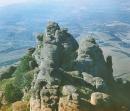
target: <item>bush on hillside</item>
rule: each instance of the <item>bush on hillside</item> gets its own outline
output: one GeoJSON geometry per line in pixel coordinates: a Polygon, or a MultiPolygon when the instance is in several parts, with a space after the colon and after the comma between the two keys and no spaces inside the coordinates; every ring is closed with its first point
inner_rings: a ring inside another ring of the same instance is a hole
{"type": "Polygon", "coordinates": [[[3,91],[4,91],[7,84],[13,84],[15,79],[14,77],[12,78],[1,80],[0,81],[0,90],[3,91]]]}
{"type": "Polygon", "coordinates": [[[13,75],[15,76],[16,75],[22,73],[24,73],[30,70],[29,61],[32,61],[33,58],[32,58],[31,54],[28,54],[24,56],[21,60],[21,61],[13,75]]]}
{"type": "Polygon", "coordinates": [[[21,100],[21,99],[23,96],[23,95],[22,91],[17,87],[19,86],[15,86],[12,84],[7,84],[5,88],[5,92],[4,96],[5,94],[5,99],[10,103],[12,103],[16,101],[21,100]]]}
{"type": "Polygon", "coordinates": [[[16,66],[10,66],[2,68],[0,70],[0,80],[6,79],[10,78],[16,69],[16,66]]]}
{"type": "Polygon", "coordinates": [[[23,75],[23,87],[25,87],[29,89],[31,88],[31,83],[33,79],[34,75],[34,71],[31,71],[27,72],[27,73],[23,75]]]}
{"type": "Polygon", "coordinates": [[[32,80],[33,80],[33,74],[34,74],[33,70],[31,71],[29,71],[25,73],[21,73],[16,75],[15,79],[14,84],[17,84],[19,87],[20,88],[22,89],[26,87],[26,88],[30,89],[32,80]]]}
{"type": "Polygon", "coordinates": [[[28,54],[24,56],[21,60],[21,62],[18,66],[16,70],[13,75],[15,76],[15,84],[17,84],[21,89],[25,87],[27,84],[27,87],[30,85],[33,78],[33,75],[28,73],[29,71],[30,73],[32,69],[33,70],[37,65],[33,57],[32,58],[32,53],[28,53],[28,54]]]}

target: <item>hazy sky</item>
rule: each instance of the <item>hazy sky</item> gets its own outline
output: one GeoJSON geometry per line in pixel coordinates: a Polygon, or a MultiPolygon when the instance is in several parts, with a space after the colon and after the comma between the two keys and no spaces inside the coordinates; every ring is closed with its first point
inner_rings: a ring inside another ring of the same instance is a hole
{"type": "Polygon", "coordinates": [[[0,6],[4,6],[13,4],[26,2],[31,0],[0,0],[0,6]]]}
{"type": "MultiPolygon", "coordinates": [[[[34,2],[39,2],[40,1],[45,2],[49,0],[0,0],[0,6],[5,6],[14,4],[25,3],[34,2]]],[[[53,1],[54,0],[52,0],[52,1],[53,1]]]]}
{"type": "Polygon", "coordinates": [[[23,3],[36,2],[47,2],[50,1],[48,2],[55,1],[59,1],[57,2],[64,1],[66,0],[0,0],[0,6],[5,6],[15,4],[23,3]]]}
{"type": "MultiPolygon", "coordinates": [[[[67,3],[65,2],[69,3],[80,4],[78,5],[86,3],[88,2],[89,4],[90,2],[93,3],[100,3],[101,4],[104,0],[0,0],[0,6],[4,6],[14,4],[21,3],[34,2],[63,2],[67,3]],[[102,1],[102,2],[101,3],[101,1],[102,1]]],[[[117,0],[112,0],[112,1],[110,0],[105,0],[106,3],[108,3],[108,1],[111,1],[109,3],[113,1],[116,1],[117,0]]]]}
{"type": "MultiPolygon", "coordinates": [[[[0,0],[0,7],[14,4],[25,3],[34,3],[32,2],[36,3],[34,2],[39,3],[40,2],[44,3],[48,2],[48,3],[52,2],[50,3],[55,3],[58,4],[56,3],[60,4],[59,3],[62,5],[69,5],[79,7],[86,7],[90,6],[99,7],[106,6],[104,7],[109,6],[111,6],[111,4],[115,6],[119,5],[116,3],[115,5],[115,2],[120,1],[122,0],[0,0]]],[[[130,0],[125,0],[128,1],[130,0]]]]}

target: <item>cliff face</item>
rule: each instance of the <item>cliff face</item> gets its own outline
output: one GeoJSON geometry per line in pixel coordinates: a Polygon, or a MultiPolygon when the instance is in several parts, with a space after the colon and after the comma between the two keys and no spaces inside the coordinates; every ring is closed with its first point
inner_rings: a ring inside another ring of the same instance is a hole
{"type": "Polygon", "coordinates": [[[106,111],[111,109],[111,110],[115,111],[111,97],[110,93],[111,89],[110,85],[114,84],[114,81],[112,73],[113,72],[112,67],[112,59],[110,55],[105,61],[102,51],[96,42],[93,38],[85,38],[78,43],[70,33],[64,28],[60,28],[58,24],[54,22],[49,22],[46,29],[45,33],[37,36],[38,40],[36,49],[33,55],[35,58],[39,67],[36,69],[33,82],[32,83],[32,89],[31,87],[32,95],[30,101],[30,111],[94,111],[98,110],[98,111],[102,110],[106,111]]]}

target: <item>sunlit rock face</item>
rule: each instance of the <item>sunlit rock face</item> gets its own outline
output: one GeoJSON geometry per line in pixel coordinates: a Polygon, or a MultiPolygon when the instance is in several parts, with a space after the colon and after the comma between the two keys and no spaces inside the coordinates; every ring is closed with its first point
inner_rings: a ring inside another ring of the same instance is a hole
{"type": "Polygon", "coordinates": [[[102,53],[102,51],[96,43],[96,42],[93,38],[89,38],[81,40],[79,44],[78,43],[70,33],[64,28],[60,28],[60,27],[57,23],[53,22],[49,22],[46,29],[45,33],[43,34],[38,35],[38,43],[35,51],[33,54],[39,66],[34,75],[34,79],[32,83],[32,89],[31,87],[32,95],[30,101],[30,111],[92,111],[98,103],[99,98],[100,99],[102,100],[104,104],[103,103],[104,106],[108,104],[108,103],[104,101],[104,98],[109,98],[106,93],[109,91],[109,84],[107,80],[107,78],[112,80],[113,79],[112,72],[112,63],[111,65],[112,60],[110,59],[106,62],[102,53]],[[95,92],[100,92],[97,94],[92,94],[95,92]]]}

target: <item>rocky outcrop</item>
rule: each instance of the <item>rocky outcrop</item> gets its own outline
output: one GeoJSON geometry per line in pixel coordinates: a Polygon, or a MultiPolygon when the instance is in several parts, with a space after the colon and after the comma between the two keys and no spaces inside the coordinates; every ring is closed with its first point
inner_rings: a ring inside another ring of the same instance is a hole
{"type": "Polygon", "coordinates": [[[102,51],[99,47],[94,38],[85,38],[78,43],[70,33],[65,28],[61,28],[57,23],[53,22],[49,22],[46,29],[45,33],[37,36],[38,41],[37,42],[37,46],[33,55],[38,65],[38,67],[34,75],[34,80],[32,81],[32,85],[31,89],[32,95],[30,101],[30,111],[97,111],[99,107],[98,106],[102,105],[102,111],[106,111],[106,105],[107,109],[114,108],[110,103],[114,103],[109,95],[111,90],[111,84],[114,83],[112,65],[112,58],[110,55],[105,61],[102,51]]]}
{"type": "Polygon", "coordinates": [[[12,111],[28,111],[30,106],[29,107],[29,103],[25,101],[18,101],[12,104],[12,111]]]}
{"type": "Polygon", "coordinates": [[[91,94],[91,102],[90,100],[91,104],[98,106],[101,106],[99,107],[107,105],[108,106],[112,103],[111,100],[110,96],[107,94],[106,94],[99,92],[95,92],[91,94]]]}

